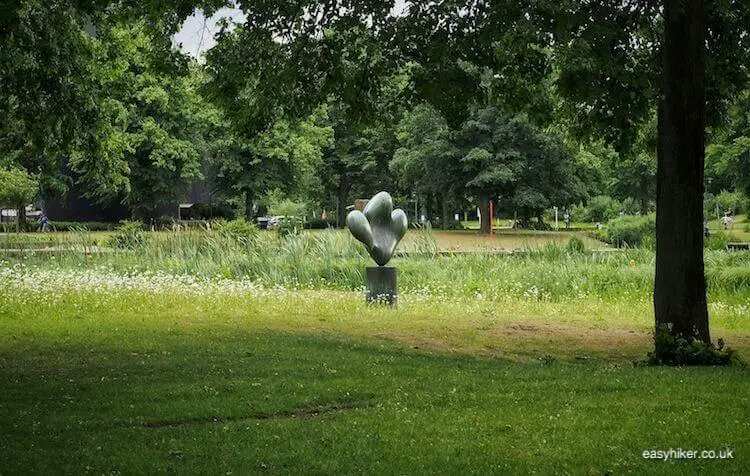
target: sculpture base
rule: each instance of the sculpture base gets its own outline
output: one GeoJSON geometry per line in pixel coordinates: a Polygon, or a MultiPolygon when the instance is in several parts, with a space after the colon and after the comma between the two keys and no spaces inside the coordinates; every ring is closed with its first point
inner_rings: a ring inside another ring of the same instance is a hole
{"type": "Polygon", "coordinates": [[[368,303],[379,303],[386,304],[393,307],[397,306],[397,269],[392,266],[366,266],[365,272],[366,282],[366,299],[368,303]]]}

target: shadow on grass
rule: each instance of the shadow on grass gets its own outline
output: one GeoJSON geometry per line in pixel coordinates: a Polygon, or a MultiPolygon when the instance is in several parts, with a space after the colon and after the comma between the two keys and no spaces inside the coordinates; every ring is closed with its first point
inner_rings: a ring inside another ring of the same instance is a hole
{"type": "Polygon", "coordinates": [[[38,336],[28,336],[0,351],[0,377],[5,383],[0,399],[0,468],[4,474],[177,472],[182,474],[279,472],[290,473],[458,473],[466,471],[479,473],[570,472],[728,472],[743,467],[742,461],[681,461],[668,465],[642,459],[641,452],[648,448],[691,447],[711,449],[729,446],[739,455],[750,455],[748,393],[750,374],[747,370],[638,368],[602,364],[526,363],[427,352],[373,339],[266,331],[255,332],[198,327],[176,333],[165,328],[163,332],[129,330],[119,343],[87,344],[85,332],[67,335],[68,343],[43,343],[38,336]],[[33,351],[32,341],[45,350],[33,351]]]}

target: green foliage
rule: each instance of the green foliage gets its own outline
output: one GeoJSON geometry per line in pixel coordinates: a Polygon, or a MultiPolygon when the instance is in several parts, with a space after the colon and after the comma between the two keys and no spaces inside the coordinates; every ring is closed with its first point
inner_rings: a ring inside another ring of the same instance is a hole
{"type": "Polygon", "coordinates": [[[215,229],[221,234],[230,238],[240,244],[245,245],[253,243],[259,232],[258,228],[252,223],[243,218],[238,218],[230,221],[219,221],[215,222],[215,229]]]}
{"type": "Polygon", "coordinates": [[[13,168],[8,169],[0,168],[0,207],[11,207],[15,209],[17,213],[16,224],[16,232],[25,231],[26,225],[26,207],[37,196],[39,189],[38,181],[23,169],[13,168]]]}
{"type": "Polygon", "coordinates": [[[474,111],[470,119],[463,124],[456,140],[461,156],[460,161],[467,181],[466,186],[470,193],[480,197],[502,196],[501,205],[510,210],[517,210],[525,220],[538,215],[555,204],[564,205],[573,203],[582,197],[585,192],[581,182],[575,173],[572,153],[565,145],[559,136],[540,130],[522,117],[507,117],[492,107],[474,111]]]}
{"type": "Polygon", "coordinates": [[[303,218],[307,213],[307,204],[301,202],[297,202],[288,198],[281,198],[282,194],[277,193],[269,194],[268,201],[269,205],[268,209],[270,214],[276,216],[280,216],[277,228],[279,235],[283,237],[291,235],[296,235],[302,232],[303,228],[303,218]]]}
{"type": "Polygon", "coordinates": [[[291,217],[301,217],[307,214],[308,204],[300,202],[287,198],[283,198],[278,194],[271,193],[267,198],[268,206],[268,213],[271,215],[277,215],[291,217]]]}
{"type": "Polygon", "coordinates": [[[604,223],[611,219],[618,217],[620,211],[623,211],[623,204],[609,196],[603,195],[599,195],[591,198],[586,205],[577,205],[572,208],[571,215],[575,221],[588,222],[595,222],[604,223]]]}
{"type": "Polygon", "coordinates": [[[582,253],[586,251],[586,247],[583,241],[577,236],[573,234],[569,240],[566,246],[567,251],[573,253],[582,253]]]}
{"type": "Polygon", "coordinates": [[[88,127],[93,85],[91,79],[92,38],[84,32],[88,16],[93,12],[91,6],[65,0],[18,0],[4,3],[0,7],[0,98],[0,168],[4,161],[37,174],[45,194],[64,192],[67,186],[59,170],[59,156],[69,151],[71,142],[88,127]]]}
{"type": "Polygon", "coordinates": [[[115,230],[118,226],[117,224],[104,222],[87,222],[65,221],[54,221],[53,224],[57,232],[74,231],[80,229],[84,229],[88,231],[108,231],[115,230]]]}
{"type": "Polygon", "coordinates": [[[654,334],[655,351],[647,353],[647,365],[670,365],[674,366],[693,365],[708,365],[712,366],[731,365],[745,366],[746,364],[734,350],[725,346],[723,339],[718,339],[717,345],[673,334],[667,325],[662,325],[657,327],[654,334]]]}
{"type": "Polygon", "coordinates": [[[704,239],[704,245],[706,249],[715,250],[725,250],[727,246],[727,243],[734,241],[739,241],[732,234],[723,232],[711,232],[708,237],[704,239]]]}
{"type": "Polygon", "coordinates": [[[116,248],[132,250],[143,247],[148,241],[142,222],[125,220],[118,226],[115,232],[111,237],[112,245],[116,247],[116,248]]]}
{"type": "Polygon", "coordinates": [[[163,37],[143,22],[135,21],[125,23],[111,17],[109,22],[98,29],[94,44],[97,88],[94,98],[98,107],[91,113],[94,119],[87,134],[77,140],[68,164],[85,187],[87,197],[102,202],[122,200],[129,206],[134,215],[144,220],[155,217],[159,208],[175,202],[185,191],[189,183],[201,178],[201,158],[209,152],[207,142],[218,119],[211,116],[212,107],[198,96],[196,89],[201,80],[196,68],[188,68],[180,55],[168,49],[164,52],[163,37]]]}
{"type": "Polygon", "coordinates": [[[441,196],[444,200],[463,192],[463,185],[456,156],[457,151],[450,139],[450,128],[441,114],[435,108],[423,103],[407,113],[399,123],[396,135],[399,144],[389,165],[397,181],[405,190],[409,190],[423,197],[427,194],[441,196]]]}
{"type": "Polygon", "coordinates": [[[298,216],[286,216],[281,218],[277,228],[279,236],[284,237],[294,236],[298,235],[302,232],[304,228],[302,218],[298,216]]]}
{"type": "Polygon", "coordinates": [[[391,188],[393,184],[388,165],[394,154],[395,138],[390,124],[384,123],[386,118],[366,126],[348,121],[346,112],[340,107],[334,107],[329,110],[327,123],[333,128],[334,140],[324,151],[322,165],[318,171],[318,177],[325,190],[336,198],[335,206],[341,212],[336,215],[339,227],[344,225],[346,206],[350,205],[353,198],[370,198],[374,192],[391,188]]]}
{"type": "Polygon", "coordinates": [[[723,190],[741,190],[750,195],[750,112],[750,89],[746,86],[744,90],[729,101],[728,113],[724,127],[716,129],[709,140],[709,144],[706,149],[706,177],[709,191],[715,194],[723,190]]]}
{"type": "Polygon", "coordinates": [[[723,191],[715,197],[716,203],[713,205],[718,205],[720,213],[723,215],[725,212],[730,211],[735,215],[745,213],[748,211],[745,207],[747,203],[747,196],[740,191],[731,192],[723,191]]]}
{"type": "Polygon", "coordinates": [[[36,198],[39,186],[37,181],[29,174],[24,170],[15,168],[9,169],[0,168],[0,206],[17,208],[24,208],[36,198]]]}
{"type": "Polygon", "coordinates": [[[330,126],[322,124],[327,114],[325,108],[319,108],[311,116],[299,121],[278,121],[268,130],[256,135],[248,135],[227,125],[227,136],[215,142],[215,155],[211,160],[212,176],[218,186],[220,194],[226,198],[241,198],[247,215],[251,214],[253,201],[271,192],[278,192],[285,196],[310,196],[318,193],[319,182],[315,179],[322,167],[324,149],[331,144],[333,132],[330,126]]]}
{"type": "Polygon", "coordinates": [[[643,244],[647,241],[647,237],[652,236],[650,243],[655,243],[652,238],[655,234],[655,215],[648,215],[646,216],[623,216],[609,221],[607,225],[607,234],[609,242],[619,247],[637,247],[643,244]]]}

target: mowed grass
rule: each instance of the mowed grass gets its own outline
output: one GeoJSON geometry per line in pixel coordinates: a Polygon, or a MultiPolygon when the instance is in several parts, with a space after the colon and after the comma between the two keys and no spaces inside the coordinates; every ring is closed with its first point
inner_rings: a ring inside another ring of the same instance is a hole
{"type": "MultiPolygon", "coordinates": [[[[566,245],[574,235],[581,239],[588,249],[601,249],[609,246],[580,232],[547,232],[527,230],[496,230],[493,236],[479,234],[477,230],[459,230],[449,231],[433,230],[429,232],[412,229],[405,236],[401,248],[408,250],[421,246],[427,241],[433,242],[438,251],[465,251],[495,249],[500,250],[520,250],[541,248],[548,244],[566,245]]],[[[80,251],[88,247],[112,247],[111,238],[116,232],[63,232],[41,233],[0,233],[0,256],[3,251],[22,249],[32,251],[39,248],[75,249],[80,251]]],[[[165,241],[180,237],[186,239],[209,236],[204,231],[188,230],[179,232],[167,231],[149,232],[148,236],[154,241],[165,241]]],[[[262,232],[264,243],[272,242],[276,235],[273,231],[262,232]]],[[[317,235],[324,232],[323,230],[306,230],[304,234],[317,235]]],[[[348,236],[348,230],[331,230],[332,233],[348,236]]]]}
{"type": "MultiPolygon", "coordinates": [[[[750,464],[750,371],[742,368],[647,368],[629,364],[650,350],[651,309],[647,302],[594,298],[549,302],[510,297],[497,301],[404,295],[398,310],[366,306],[359,292],[229,289],[228,285],[184,284],[145,279],[137,285],[81,282],[68,283],[5,282],[0,292],[0,371],[4,384],[0,399],[0,474],[145,474],[171,472],[184,474],[323,473],[411,474],[416,473],[471,474],[746,473],[750,464]],[[653,461],[642,458],[644,449],[732,450],[734,459],[653,461]]],[[[713,332],[748,356],[750,324],[727,305],[712,307],[713,332]]]]}
{"type": "MultiPolygon", "coordinates": [[[[480,234],[475,230],[447,231],[432,230],[437,249],[441,251],[465,251],[495,249],[500,250],[521,250],[541,248],[551,243],[564,246],[570,241],[571,237],[576,236],[582,240],[587,249],[597,250],[609,247],[605,243],[586,236],[585,233],[560,231],[556,232],[551,232],[524,230],[509,230],[505,229],[495,231],[492,237],[480,234]]],[[[408,248],[410,244],[425,239],[421,236],[426,232],[419,230],[410,230],[404,238],[404,247],[408,248]]]]}
{"type": "Polygon", "coordinates": [[[728,233],[731,237],[730,241],[746,242],[750,242],[750,222],[748,219],[747,215],[737,215],[733,224],[727,229],[725,229],[722,220],[713,219],[708,222],[709,231],[712,233],[728,233]]]}

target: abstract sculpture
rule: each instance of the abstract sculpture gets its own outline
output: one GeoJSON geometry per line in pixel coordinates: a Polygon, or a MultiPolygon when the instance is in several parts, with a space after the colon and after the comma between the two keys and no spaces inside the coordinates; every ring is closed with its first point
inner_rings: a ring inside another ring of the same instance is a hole
{"type": "Polygon", "coordinates": [[[366,266],[367,292],[367,302],[386,302],[391,305],[395,305],[397,300],[397,287],[396,268],[387,265],[393,254],[398,243],[405,234],[408,226],[406,214],[400,209],[393,210],[393,202],[391,196],[386,192],[379,192],[369,201],[362,212],[355,210],[349,213],[346,220],[346,224],[353,236],[364,244],[369,254],[379,266],[366,266]]]}

